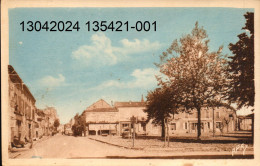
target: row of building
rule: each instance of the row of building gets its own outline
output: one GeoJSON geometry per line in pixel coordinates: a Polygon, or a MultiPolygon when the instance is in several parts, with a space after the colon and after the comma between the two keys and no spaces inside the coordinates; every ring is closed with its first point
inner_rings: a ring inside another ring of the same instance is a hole
{"type": "MultiPolygon", "coordinates": [[[[87,132],[89,135],[93,135],[112,134],[121,135],[125,130],[133,128],[133,125],[131,125],[132,118],[135,117],[135,130],[137,134],[151,135],[155,136],[161,135],[162,130],[161,126],[153,124],[151,119],[148,123],[147,120],[147,114],[148,113],[144,112],[146,105],[142,97],[141,102],[117,102],[109,104],[105,101],[102,98],[85,109],[82,114],[86,119],[87,132]]],[[[216,108],[202,108],[201,113],[201,126],[202,134],[219,133],[231,132],[243,128],[239,126],[245,127],[243,118],[237,116],[236,110],[231,107],[228,108],[224,107],[220,107],[216,108]]],[[[197,111],[192,111],[188,113],[186,112],[181,112],[175,115],[168,120],[169,135],[180,135],[193,133],[197,133],[197,128],[198,116],[197,111]]],[[[72,118],[69,124],[68,122],[68,126],[73,126],[73,120],[72,118]]]]}
{"type": "Polygon", "coordinates": [[[58,119],[57,112],[54,107],[48,107],[44,109],[39,109],[35,106],[36,100],[32,94],[29,89],[23,82],[19,75],[11,65],[9,65],[8,70],[9,78],[8,76],[9,90],[9,118],[10,118],[9,122],[10,130],[9,145],[14,146],[13,142],[16,140],[25,142],[30,142],[31,140],[35,140],[40,138],[44,135],[51,135],[54,130],[54,120],[58,119]]]}

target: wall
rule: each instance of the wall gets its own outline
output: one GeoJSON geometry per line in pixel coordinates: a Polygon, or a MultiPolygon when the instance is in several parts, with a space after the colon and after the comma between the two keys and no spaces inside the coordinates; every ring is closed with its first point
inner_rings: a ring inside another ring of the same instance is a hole
{"type": "Polygon", "coordinates": [[[86,121],[87,123],[92,122],[92,123],[95,122],[93,123],[108,122],[112,122],[114,123],[119,121],[118,116],[118,112],[85,112],[86,117],[86,121]]]}
{"type": "Polygon", "coordinates": [[[117,108],[119,112],[119,121],[130,121],[130,118],[133,116],[137,117],[140,120],[144,119],[145,121],[147,118],[147,112],[146,114],[143,110],[146,108],[144,107],[120,107],[118,108],[117,108]]]}

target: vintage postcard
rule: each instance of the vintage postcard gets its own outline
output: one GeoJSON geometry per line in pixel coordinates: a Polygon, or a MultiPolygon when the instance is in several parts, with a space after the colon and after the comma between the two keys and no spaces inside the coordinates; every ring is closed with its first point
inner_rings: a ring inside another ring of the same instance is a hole
{"type": "Polygon", "coordinates": [[[136,2],[124,1],[74,1],[11,1],[2,1],[1,50],[1,63],[2,140],[3,165],[170,165],[191,166],[212,164],[217,165],[259,165],[259,83],[259,13],[260,1],[219,1],[177,2],[165,1],[160,2],[150,1],[136,2]]]}

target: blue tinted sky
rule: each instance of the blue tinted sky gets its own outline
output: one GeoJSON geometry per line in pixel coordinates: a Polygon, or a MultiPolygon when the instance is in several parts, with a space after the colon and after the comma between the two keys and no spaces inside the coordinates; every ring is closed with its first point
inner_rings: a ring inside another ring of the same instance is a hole
{"type": "Polygon", "coordinates": [[[143,93],[145,97],[148,91],[153,89],[158,85],[154,76],[159,70],[154,66],[153,62],[159,62],[159,55],[168,48],[174,39],[179,39],[182,35],[190,33],[194,26],[196,21],[206,29],[210,41],[209,45],[211,51],[216,51],[220,45],[224,45],[224,53],[232,55],[227,46],[230,43],[234,43],[238,40],[237,35],[243,32],[241,29],[245,23],[244,14],[248,11],[253,11],[253,9],[221,8],[33,8],[18,8],[9,10],[9,25],[10,29],[9,34],[10,49],[9,62],[15,69],[27,85],[37,100],[36,105],[39,109],[48,106],[54,106],[57,110],[59,116],[62,123],[68,122],[77,112],[81,113],[86,107],[101,98],[105,99],[109,104],[112,101],[140,101],[143,93]],[[126,32],[113,32],[109,31],[103,32],[88,32],[85,25],[86,21],[117,21],[119,20],[123,22],[128,21],[130,25],[134,25],[136,21],[157,21],[157,31],[143,32],[138,32],[133,30],[126,32]],[[23,21],[40,21],[70,21],[74,22],[79,21],[81,30],[72,32],[48,32],[44,31],[38,32],[22,32],[20,23],[23,21]]]}

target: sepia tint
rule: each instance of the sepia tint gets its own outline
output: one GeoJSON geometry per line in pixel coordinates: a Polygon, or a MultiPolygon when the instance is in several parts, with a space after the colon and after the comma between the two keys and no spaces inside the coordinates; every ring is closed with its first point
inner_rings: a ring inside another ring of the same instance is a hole
{"type": "Polygon", "coordinates": [[[9,28],[9,62],[6,66],[8,87],[7,113],[8,117],[7,137],[8,145],[8,160],[21,159],[172,159],[255,159],[255,124],[255,32],[255,8],[166,7],[162,8],[150,7],[111,8],[107,7],[62,7],[24,8],[8,8],[9,28]]]}

